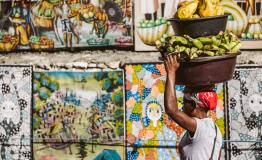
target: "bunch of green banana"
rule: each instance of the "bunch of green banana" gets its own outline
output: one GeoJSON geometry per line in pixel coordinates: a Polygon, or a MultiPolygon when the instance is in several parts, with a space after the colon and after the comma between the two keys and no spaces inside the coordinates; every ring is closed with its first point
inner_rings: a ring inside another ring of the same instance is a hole
{"type": "Polygon", "coordinates": [[[198,57],[207,56],[217,56],[227,54],[236,53],[240,50],[241,44],[238,38],[234,34],[230,33],[226,33],[220,32],[219,34],[215,36],[205,37],[191,38],[191,37],[187,35],[183,36],[176,36],[172,35],[164,34],[160,41],[156,41],[156,46],[158,50],[162,53],[167,54],[176,54],[180,55],[182,54],[191,59],[198,57]]]}

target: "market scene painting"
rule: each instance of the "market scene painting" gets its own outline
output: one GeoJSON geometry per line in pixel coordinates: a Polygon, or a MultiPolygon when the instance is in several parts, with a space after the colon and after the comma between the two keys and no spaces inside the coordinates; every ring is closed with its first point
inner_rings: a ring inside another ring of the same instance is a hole
{"type": "Polygon", "coordinates": [[[133,46],[132,11],[132,4],[131,0],[79,0],[23,0],[19,1],[12,0],[8,1],[0,1],[0,13],[1,17],[0,24],[0,51],[7,51],[25,49],[31,49],[35,50],[59,48],[85,47],[118,46],[133,46]]]}
{"type": "Polygon", "coordinates": [[[50,144],[52,148],[70,147],[70,143],[77,142],[108,144],[123,144],[124,134],[123,94],[123,76],[122,71],[110,71],[106,72],[38,72],[34,73],[34,85],[33,126],[33,142],[40,143],[50,144]]]}

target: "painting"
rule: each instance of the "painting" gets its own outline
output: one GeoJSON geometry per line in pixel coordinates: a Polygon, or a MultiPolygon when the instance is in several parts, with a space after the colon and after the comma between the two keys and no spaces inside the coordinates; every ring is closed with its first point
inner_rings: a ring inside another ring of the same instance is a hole
{"type": "Polygon", "coordinates": [[[239,159],[244,160],[257,160],[262,158],[262,144],[260,143],[262,139],[261,131],[262,131],[262,93],[262,66],[239,66],[235,71],[233,79],[227,83],[227,95],[228,117],[229,121],[228,132],[229,138],[231,141],[229,144],[229,159],[235,160],[239,159]]]}
{"type": "MultiPolygon", "coordinates": [[[[125,73],[126,107],[126,131],[127,149],[126,155],[128,160],[134,160],[138,159],[140,160],[159,159],[168,160],[179,159],[179,155],[177,149],[176,149],[179,144],[179,141],[182,137],[184,130],[175,123],[164,111],[164,94],[166,75],[164,65],[160,63],[154,64],[127,64],[125,67],[125,73]]],[[[215,89],[219,96],[217,110],[209,112],[209,116],[213,118],[224,136],[224,93],[223,84],[218,84],[215,89]]],[[[176,87],[179,108],[181,109],[183,105],[183,94],[184,86],[178,85],[176,87]]]]}
{"type": "Polygon", "coordinates": [[[19,1],[13,0],[8,1],[0,1],[0,14],[2,18],[0,22],[0,51],[7,51],[25,49],[39,50],[59,48],[86,47],[120,46],[133,46],[132,11],[132,4],[131,0],[23,0],[19,1]]]}
{"type": "Polygon", "coordinates": [[[17,159],[30,159],[31,155],[31,108],[32,86],[32,66],[0,66],[0,129],[0,153],[1,151],[0,159],[4,160],[17,159]]]}
{"type": "Polygon", "coordinates": [[[152,51],[156,50],[155,41],[158,40],[166,33],[174,34],[171,26],[167,19],[173,17],[177,9],[177,7],[179,0],[135,0],[134,18],[135,34],[134,32],[135,38],[135,50],[138,51],[152,51]]]}
{"type": "Polygon", "coordinates": [[[34,159],[37,160],[124,160],[124,146],[114,145],[104,145],[92,144],[88,144],[84,142],[85,143],[74,143],[69,145],[69,147],[65,148],[57,148],[53,146],[47,146],[43,144],[34,144],[34,159]]]}
{"type": "Polygon", "coordinates": [[[226,28],[228,32],[229,31],[232,32],[240,37],[242,41],[242,49],[261,49],[262,43],[262,31],[261,20],[260,20],[262,8],[261,1],[255,0],[247,1],[249,0],[222,0],[221,3],[224,7],[225,13],[229,14],[226,28]]]}
{"type": "Polygon", "coordinates": [[[122,71],[90,72],[50,71],[52,72],[34,72],[33,90],[34,94],[33,115],[33,142],[56,143],[61,143],[63,145],[70,143],[82,141],[103,144],[123,144],[124,136],[123,87],[123,75],[122,71]]]}

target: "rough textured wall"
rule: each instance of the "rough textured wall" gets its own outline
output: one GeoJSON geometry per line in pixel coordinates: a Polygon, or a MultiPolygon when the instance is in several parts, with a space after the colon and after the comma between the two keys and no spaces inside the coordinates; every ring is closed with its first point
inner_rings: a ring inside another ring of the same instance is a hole
{"type": "MultiPolygon", "coordinates": [[[[117,68],[125,63],[153,62],[159,61],[158,57],[160,56],[160,52],[134,52],[130,51],[108,50],[104,50],[102,51],[90,51],[68,52],[63,51],[51,53],[52,52],[26,52],[3,54],[0,57],[0,64],[31,64],[35,66],[35,68],[43,69],[58,68],[63,68],[68,69],[73,67],[74,68],[84,69],[97,68],[105,69],[108,68],[117,68]]],[[[262,64],[262,51],[243,51],[241,55],[238,58],[237,63],[240,64],[253,63],[258,64],[262,64]]]]}

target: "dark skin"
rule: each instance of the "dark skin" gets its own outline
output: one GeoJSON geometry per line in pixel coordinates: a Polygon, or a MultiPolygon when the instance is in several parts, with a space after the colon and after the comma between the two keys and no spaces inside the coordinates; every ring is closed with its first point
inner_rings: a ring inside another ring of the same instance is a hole
{"type": "Polygon", "coordinates": [[[200,118],[198,119],[207,118],[207,112],[199,107],[195,107],[195,105],[191,103],[187,102],[184,104],[183,111],[180,111],[178,108],[176,93],[175,86],[176,72],[180,65],[177,61],[177,59],[175,55],[170,55],[166,57],[164,61],[165,67],[167,74],[167,79],[165,89],[164,103],[166,113],[178,124],[183,128],[187,130],[193,135],[196,130],[196,124],[197,126],[196,120],[192,117],[200,118]]]}
{"type": "MultiPolygon", "coordinates": [[[[164,104],[166,113],[179,125],[186,130],[188,130],[192,138],[196,130],[197,124],[196,120],[193,117],[201,119],[209,117],[207,115],[207,110],[205,110],[201,108],[196,106],[194,102],[188,101],[184,101],[183,111],[180,111],[178,108],[176,93],[175,87],[176,79],[176,72],[180,65],[177,61],[177,57],[174,55],[170,55],[164,58],[164,60],[165,68],[167,73],[167,77],[164,96],[164,104]]],[[[188,87],[187,87],[185,92],[190,92],[198,90],[200,88],[188,87]]],[[[205,90],[209,90],[208,87],[207,89],[203,89],[205,90]]],[[[220,156],[219,154],[219,158],[220,160],[220,156]]],[[[212,85],[211,88],[213,87],[212,85]]]]}

